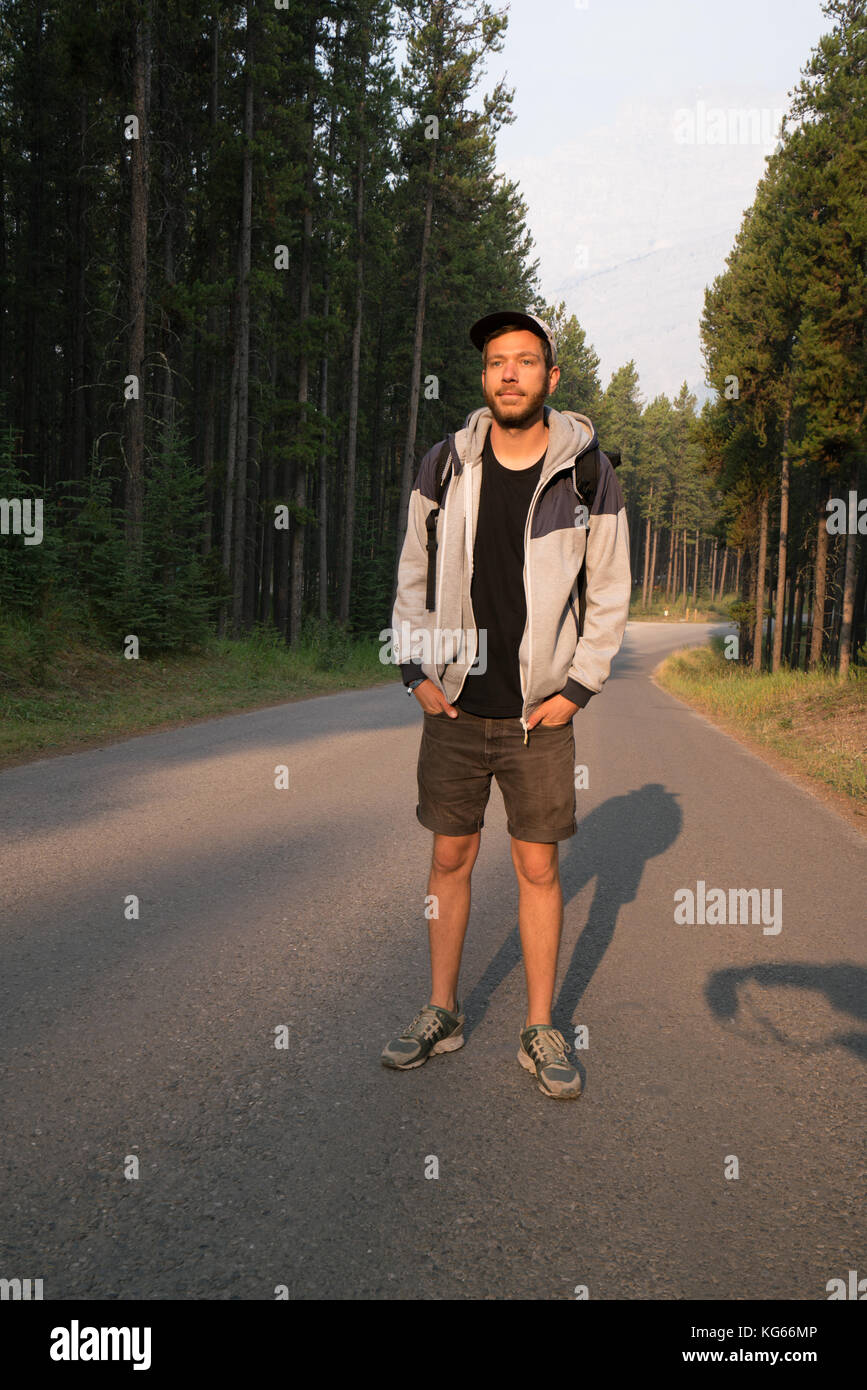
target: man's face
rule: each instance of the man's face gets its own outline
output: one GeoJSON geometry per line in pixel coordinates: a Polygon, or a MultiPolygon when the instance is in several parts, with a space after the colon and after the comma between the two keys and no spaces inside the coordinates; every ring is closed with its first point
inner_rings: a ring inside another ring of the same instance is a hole
{"type": "Polygon", "coordinates": [[[545,367],[544,345],[539,336],[528,330],[517,330],[500,335],[487,344],[485,369],[482,374],[482,387],[484,399],[497,423],[505,428],[523,428],[533,424],[540,418],[545,399],[556,386],[560,373],[556,366],[549,372],[545,367]]]}

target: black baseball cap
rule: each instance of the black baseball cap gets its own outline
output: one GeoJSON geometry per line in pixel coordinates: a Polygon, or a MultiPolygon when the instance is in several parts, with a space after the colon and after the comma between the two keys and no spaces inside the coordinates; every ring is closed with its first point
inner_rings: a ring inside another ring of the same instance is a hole
{"type": "Polygon", "coordinates": [[[536,315],[526,311],[499,311],[487,315],[476,321],[469,330],[470,340],[477,349],[481,351],[488,336],[496,329],[512,323],[524,327],[549,343],[552,354],[552,363],[557,364],[557,350],[556,341],[549,325],[536,315]]]}

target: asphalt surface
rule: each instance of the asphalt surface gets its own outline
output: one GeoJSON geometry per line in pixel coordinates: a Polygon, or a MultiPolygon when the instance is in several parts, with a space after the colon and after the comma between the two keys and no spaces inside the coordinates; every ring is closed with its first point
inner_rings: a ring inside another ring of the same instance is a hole
{"type": "Polygon", "coordinates": [[[593,1299],[825,1299],[828,1279],[867,1274],[865,842],[840,816],[651,683],[648,674],[672,647],[705,639],[707,627],[631,624],[608,686],[575,719],[577,759],[589,768],[590,789],[578,791],[579,833],[559,846],[566,915],[554,1022],[572,1039],[576,1023],[589,1029],[583,1098],[567,1104],[545,1099],[515,1059],[525,999],[517,929],[517,897],[501,795],[494,784],[476,868],[462,982],[468,1045],[405,1074],[381,1068],[379,1051],[428,998],[425,895],[432,837],[414,818],[421,710],[397,685],[301,701],[13,768],[0,774],[0,1043],[3,1094],[0,1277],[43,1278],[45,1299],[272,1299],[283,1284],[293,1299],[571,1299],[582,1285],[593,1299]],[[782,889],[782,928],[676,924],[674,894],[701,879],[710,887],[782,889]],[[139,898],[139,919],[124,915],[128,894],[139,898]],[[274,787],[277,765],[288,767],[288,789],[274,787]]]}

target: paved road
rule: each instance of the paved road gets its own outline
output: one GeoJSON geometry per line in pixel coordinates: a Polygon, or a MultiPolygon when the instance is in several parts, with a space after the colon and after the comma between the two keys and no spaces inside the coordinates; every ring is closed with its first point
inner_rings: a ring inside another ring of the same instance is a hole
{"type": "Polygon", "coordinates": [[[648,673],[675,644],[704,640],[708,628],[632,624],[608,686],[575,720],[576,745],[591,781],[579,794],[579,833],[560,848],[566,919],[555,1023],[588,1027],[584,1097],[571,1105],[545,1100],[515,1058],[524,1000],[513,877],[501,795],[493,788],[476,872],[462,986],[468,1020],[467,1047],[403,1075],[380,1068],[379,1049],[427,997],[425,893],[431,836],[415,820],[415,765],[422,714],[395,686],[313,699],[10,769],[0,775],[0,1047],[3,1087],[0,1277],[43,1278],[45,1298],[271,1298],[280,1284],[295,1298],[571,1299],[580,1284],[596,1299],[824,1299],[829,1278],[867,1275],[865,1227],[865,841],[837,815],[651,683],[648,673]],[[676,925],[673,894],[701,880],[711,886],[783,889],[782,931],[765,935],[761,925],[676,925]],[[289,789],[274,788],[275,766],[287,764],[289,789]],[[140,898],[139,920],[124,917],[129,894],[140,898]],[[139,1159],[139,1178],[124,1178],[128,1155],[139,1159]],[[729,1155],[739,1160],[739,1178],[725,1179],[729,1155]],[[289,1048],[273,1045],[284,1024],[289,1048]]]}

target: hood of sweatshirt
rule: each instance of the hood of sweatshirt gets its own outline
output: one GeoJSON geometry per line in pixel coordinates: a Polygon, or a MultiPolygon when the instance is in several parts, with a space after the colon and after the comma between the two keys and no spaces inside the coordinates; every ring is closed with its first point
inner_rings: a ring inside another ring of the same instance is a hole
{"type": "MultiPolygon", "coordinates": [[[[596,430],[588,417],[573,411],[558,411],[549,406],[544,406],[544,416],[548,429],[548,444],[540,479],[544,481],[552,471],[592,446],[596,441],[596,430]]],[[[455,435],[455,445],[461,462],[473,467],[480,464],[484,442],[493,419],[490,408],[485,406],[469,414],[464,427],[455,435]]]]}

